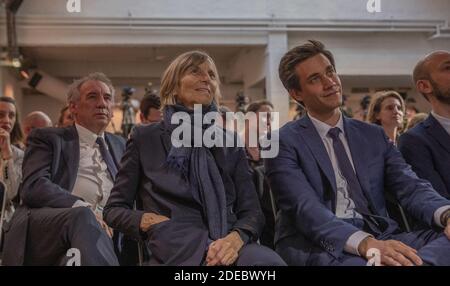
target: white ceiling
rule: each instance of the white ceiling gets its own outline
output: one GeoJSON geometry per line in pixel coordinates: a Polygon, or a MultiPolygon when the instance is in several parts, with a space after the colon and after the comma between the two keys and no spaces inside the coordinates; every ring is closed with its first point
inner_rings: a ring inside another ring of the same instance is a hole
{"type": "Polygon", "coordinates": [[[74,78],[82,76],[89,72],[96,70],[103,71],[112,79],[115,84],[145,85],[149,81],[157,83],[163,71],[170,61],[180,54],[187,51],[194,50],[201,50],[207,52],[215,61],[219,70],[223,82],[227,82],[227,72],[230,66],[236,59],[241,51],[245,51],[248,49],[253,49],[256,47],[235,46],[127,46],[81,46],[77,47],[71,46],[23,47],[21,50],[22,54],[40,69],[55,77],[67,82],[71,82],[74,78]]]}
{"type": "Polygon", "coordinates": [[[72,47],[28,47],[22,48],[22,53],[28,57],[40,61],[44,60],[59,61],[113,61],[117,62],[154,61],[169,61],[178,55],[187,51],[196,49],[205,51],[211,55],[215,61],[219,62],[224,61],[228,61],[237,55],[245,47],[221,46],[150,46],[113,46],[72,47]]]}

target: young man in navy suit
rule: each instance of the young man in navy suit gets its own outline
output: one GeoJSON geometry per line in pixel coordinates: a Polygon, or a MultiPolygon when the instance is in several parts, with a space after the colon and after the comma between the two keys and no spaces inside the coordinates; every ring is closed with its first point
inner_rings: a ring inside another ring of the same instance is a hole
{"type": "Polygon", "coordinates": [[[294,48],[284,55],[279,66],[280,79],[292,98],[306,107],[307,115],[296,121],[288,123],[280,129],[280,151],[277,157],[266,161],[267,174],[279,207],[275,242],[277,251],[289,265],[365,265],[373,253],[377,253],[382,265],[450,265],[450,202],[438,194],[427,181],[418,178],[380,127],[346,118],[339,109],[342,104],[342,86],[336,71],[333,55],[318,41],[311,42],[294,48]],[[396,222],[389,218],[386,209],[384,192],[391,192],[409,213],[427,225],[426,229],[410,233],[401,233],[396,222]],[[435,232],[431,227],[440,228],[435,232]]]}
{"type": "Polygon", "coordinates": [[[433,186],[433,188],[446,198],[450,198],[450,53],[447,51],[436,51],[426,56],[418,62],[414,70],[413,77],[417,90],[425,97],[432,107],[431,113],[426,120],[404,134],[400,137],[399,144],[399,149],[402,153],[407,163],[411,165],[413,169],[419,177],[428,180],[433,186]]]}

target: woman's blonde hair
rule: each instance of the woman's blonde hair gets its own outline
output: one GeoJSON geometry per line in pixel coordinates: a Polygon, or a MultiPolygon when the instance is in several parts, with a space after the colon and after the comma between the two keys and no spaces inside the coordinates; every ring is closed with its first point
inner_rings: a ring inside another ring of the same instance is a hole
{"type": "Polygon", "coordinates": [[[379,113],[380,113],[381,109],[382,102],[386,99],[391,97],[399,100],[404,115],[405,111],[405,103],[401,95],[397,92],[392,90],[387,90],[389,91],[383,91],[375,93],[371,101],[368,109],[367,120],[368,122],[373,123],[380,125],[381,125],[381,121],[376,118],[379,113]]]}
{"type": "Polygon", "coordinates": [[[213,98],[216,104],[219,105],[219,100],[221,96],[220,89],[220,81],[218,72],[215,64],[212,58],[204,52],[200,51],[190,51],[180,55],[174,60],[170,64],[162,75],[160,92],[161,102],[161,108],[167,105],[172,105],[176,104],[176,93],[180,85],[180,81],[190,67],[196,66],[196,67],[206,62],[209,64],[216,77],[217,84],[217,88],[213,98]]]}

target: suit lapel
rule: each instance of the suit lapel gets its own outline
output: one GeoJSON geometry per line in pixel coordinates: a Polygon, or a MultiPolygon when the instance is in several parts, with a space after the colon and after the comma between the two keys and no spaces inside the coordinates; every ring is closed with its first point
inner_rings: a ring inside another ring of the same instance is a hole
{"type": "Polygon", "coordinates": [[[305,116],[299,120],[299,124],[302,128],[300,133],[309,149],[310,149],[319,166],[322,170],[329,181],[333,189],[333,194],[336,194],[337,187],[333,168],[327,152],[324,145],[322,139],[308,116],[305,116]]]}
{"type": "Polygon", "coordinates": [[[72,191],[76,180],[79,166],[80,154],[80,149],[78,133],[74,124],[71,126],[66,128],[63,136],[62,149],[63,156],[67,165],[67,171],[69,174],[70,181],[69,186],[69,190],[72,191]]]}
{"type": "Polygon", "coordinates": [[[433,139],[434,138],[449,154],[450,152],[450,136],[439,122],[430,114],[426,121],[424,123],[424,127],[425,125],[427,131],[433,139]]]}
{"type": "Polygon", "coordinates": [[[368,143],[363,136],[362,132],[358,130],[350,119],[344,117],[344,126],[346,138],[347,140],[352,157],[355,171],[359,182],[363,191],[371,206],[374,206],[373,201],[371,197],[370,190],[370,184],[369,180],[370,176],[367,164],[370,160],[366,157],[366,153],[364,148],[368,143]]]}

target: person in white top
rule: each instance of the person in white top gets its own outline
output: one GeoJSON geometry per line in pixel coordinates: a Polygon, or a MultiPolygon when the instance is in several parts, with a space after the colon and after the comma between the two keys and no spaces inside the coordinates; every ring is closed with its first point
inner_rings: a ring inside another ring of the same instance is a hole
{"type": "Polygon", "coordinates": [[[14,207],[13,200],[17,197],[18,190],[22,177],[22,172],[21,172],[23,157],[23,151],[13,144],[12,142],[21,142],[22,133],[15,101],[13,98],[5,97],[0,97],[0,170],[0,180],[4,185],[4,191],[0,195],[1,218],[0,219],[0,230],[2,230],[3,223],[10,220],[14,211],[14,207]]]}

